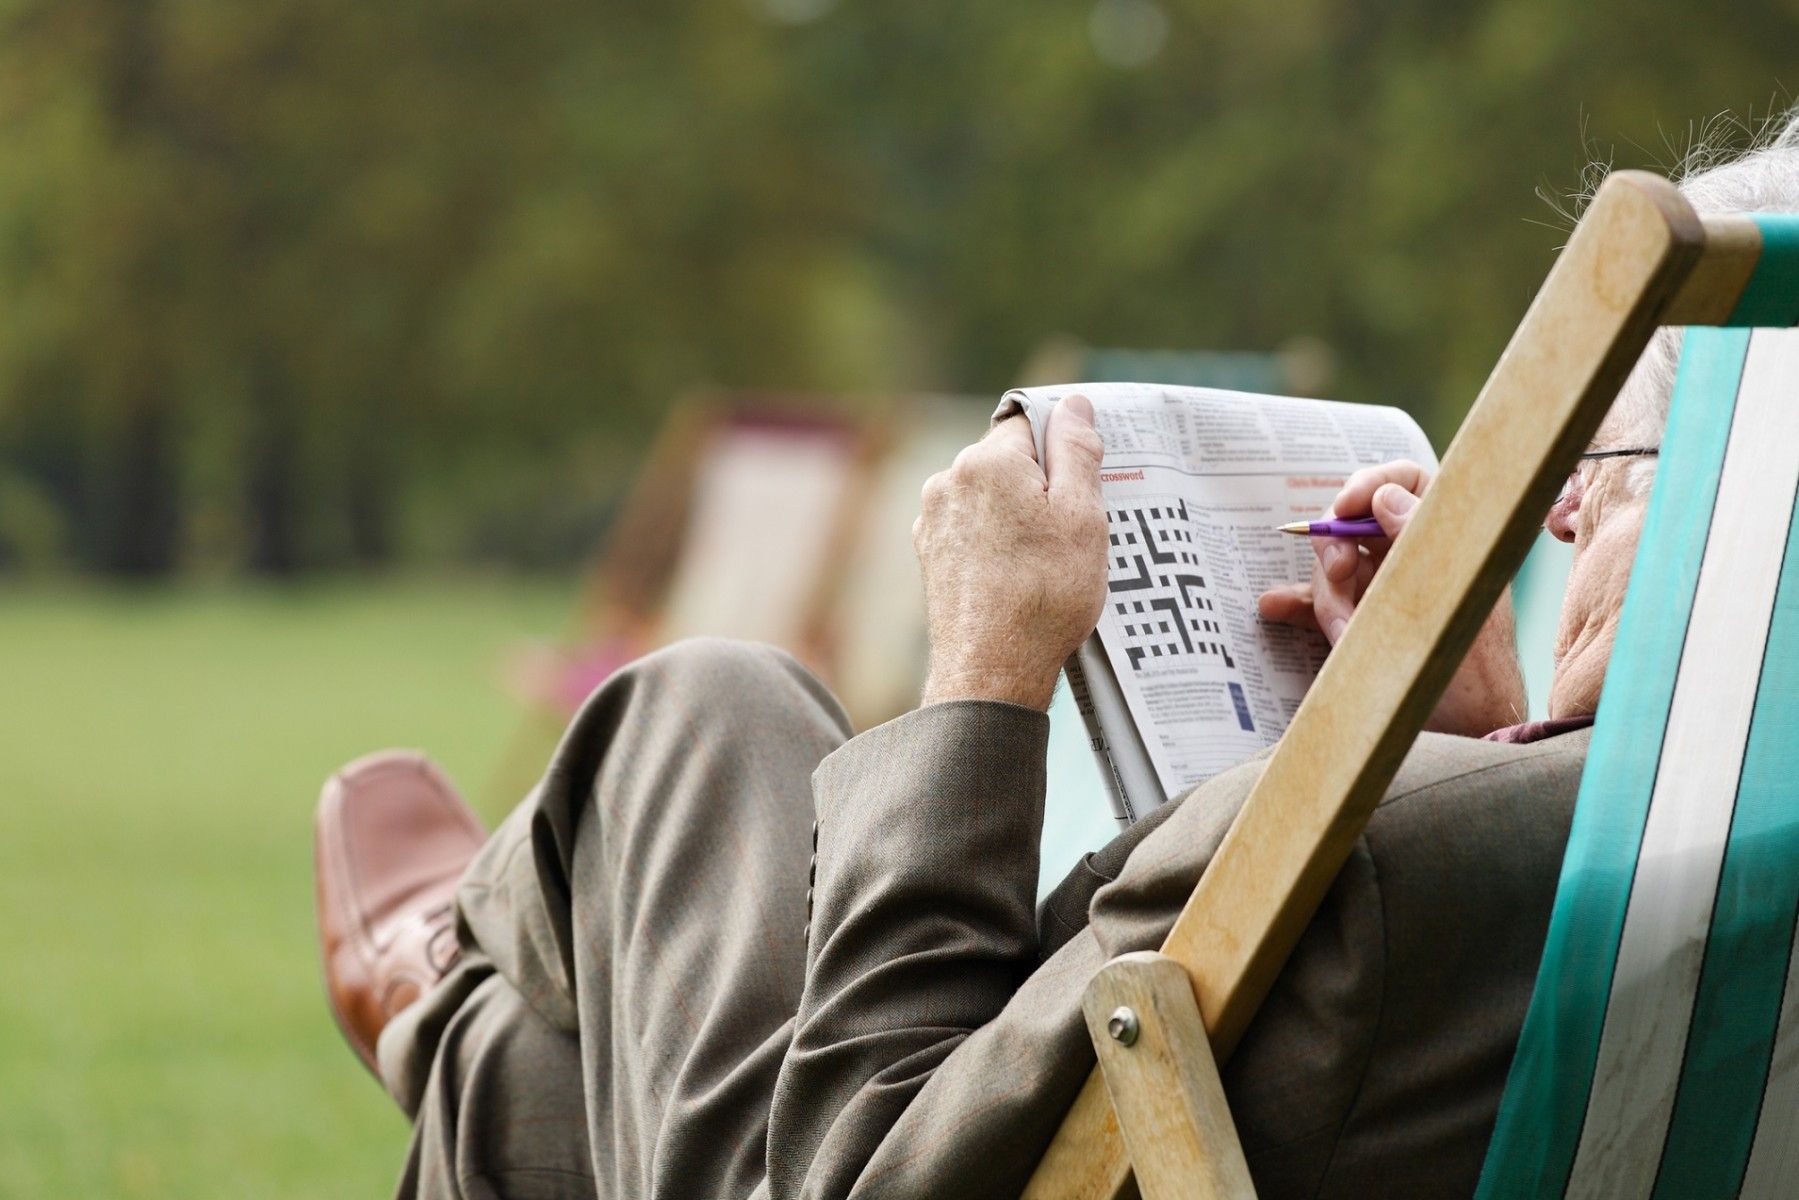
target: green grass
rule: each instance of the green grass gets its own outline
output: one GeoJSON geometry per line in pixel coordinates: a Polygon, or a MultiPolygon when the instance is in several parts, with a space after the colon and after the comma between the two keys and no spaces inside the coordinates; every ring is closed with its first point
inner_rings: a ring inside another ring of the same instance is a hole
{"type": "Polygon", "coordinates": [[[389,744],[426,747],[495,819],[506,805],[492,787],[519,717],[497,683],[496,663],[511,640],[561,628],[570,595],[550,587],[492,583],[412,584],[274,592],[0,591],[0,1047],[0,1197],[349,1197],[387,1194],[402,1160],[408,1130],[401,1116],[342,1044],[325,1008],[312,923],[310,817],[320,782],[343,759],[389,744]]]}

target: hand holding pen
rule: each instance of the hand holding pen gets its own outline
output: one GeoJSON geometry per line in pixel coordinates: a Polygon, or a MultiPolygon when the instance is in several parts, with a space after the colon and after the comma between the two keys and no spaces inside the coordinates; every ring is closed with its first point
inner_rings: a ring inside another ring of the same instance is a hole
{"type": "Polygon", "coordinates": [[[1304,521],[1278,526],[1278,532],[1315,537],[1356,538],[1373,537],[1387,537],[1388,533],[1375,517],[1349,519],[1331,518],[1308,522],[1304,521]]]}
{"type": "MultiPolygon", "coordinates": [[[[1278,586],[1262,595],[1257,608],[1266,620],[1322,631],[1333,645],[1343,636],[1353,614],[1393,546],[1404,533],[1430,483],[1432,474],[1416,463],[1399,461],[1357,471],[1348,479],[1325,517],[1299,524],[1315,552],[1311,581],[1278,586]]],[[[1516,651],[1509,598],[1502,596],[1426,723],[1426,729],[1475,737],[1524,719],[1524,689],[1516,651]]]]}
{"type": "Polygon", "coordinates": [[[1318,519],[1280,528],[1309,536],[1317,560],[1312,580],[1273,589],[1261,597],[1258,610],[1269,620],[1321,630],[1334,645],[1396,538],[1402,533],[1430,479],[1429,473],[1416,463],[1400,461],[1358,471],[1347,480],[1328,513],[1318,519]]]}

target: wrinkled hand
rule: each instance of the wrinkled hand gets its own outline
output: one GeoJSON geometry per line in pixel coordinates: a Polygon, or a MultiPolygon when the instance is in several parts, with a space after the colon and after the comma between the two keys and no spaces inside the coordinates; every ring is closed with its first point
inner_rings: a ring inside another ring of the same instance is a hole
{"type": "MultiPolygon", "coordinates": [[[[1316,559],[1311,582],[1282,586],[1261,595],[1258,606],[1263,618],[1296,627],[1320,630],[1334,646],[1394,543],[1405,531],[1416,505],[1431,483],[1431,474],[1416,463],[1402,460],[1356,471],[1348,480],[1331,507],[1330,515],[1343,518],[1374,516],[1387,537],[1362,539],[1312,538],[1316,559]]],[[[1502,596],[1426,724],[1426,729],[1475,737],[1525,720],[1526,698],[1515,642],[1514,622],[1508,589],[1502,596]]]]}
{"type": "Polygon", "coordinates": [[[1038,463],[1027,418],[1011,417],[960,453],[951,467],[927,480],[912,536],[923,573],[930,641],[930,668],[923,698],[925,705],[959,699],[1001,700],[1047,710],[1062,663],[1096,626],[1107,592],[1107,527],[1100,491],[1101,442],[1094,429],[1090,401],[1079,395],[1065,397],[1053,410],[1046,433],[1045,464],[1038,463]]]}

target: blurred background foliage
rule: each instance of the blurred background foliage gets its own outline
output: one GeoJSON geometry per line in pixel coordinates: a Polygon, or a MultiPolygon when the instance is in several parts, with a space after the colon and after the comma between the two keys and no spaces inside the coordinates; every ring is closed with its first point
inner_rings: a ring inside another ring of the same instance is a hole
{"type": "Polygon", "coordinates": [[[999,391],[1043,336],[1068,332],[1096,344],[1269,350],[1295,335],[1318,336],[1337,353],[1339,397],[1405,403],[1441,438],[1451,431],[1561,241],[1562,222],[1536,193],[1573,191],[1589,156],[1667,168],[1710,113],[1763,114],[1779,102],[1799,14],[1791,0],[1746,0],[1702,13],[1677,2],[1170,0],[675,0],[513,5],[484,0],[0,0],[0,562],[13,571],[78,568],[118,576],[295,572],[397,563],[569,566],[590,547],[666,403],[701,384],[778,389],[999,391]]]}

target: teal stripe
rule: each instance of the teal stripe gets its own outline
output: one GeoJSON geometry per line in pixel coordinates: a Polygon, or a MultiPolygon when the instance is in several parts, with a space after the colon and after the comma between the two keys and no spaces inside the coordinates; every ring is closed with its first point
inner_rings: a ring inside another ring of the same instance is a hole
{"type": "Polygon", "coordinates": [[[1750,281],[1725,325],[1733,327],[1790,327],[1799,323],[1799,214],[1755,214],[1753,218],[1761,230],[1763,247],[1750,281]]]}
{"type": "MultiPolygon", "coordinates": [[[[1736,1195],[1746,1170],[1777,1030],[1795,921],[1799,919],[1799,814],[1792,814],[1780,777],[1799,732],[1799,699],[1790,683],[1799,662],[1799,525],[1790,526],[1751,727],[1678,1089],[1654,1196],[1659,1200],[1736,1195]]],[[[1799,321],[1799,215],[1757,215],[1764,251],[1729,323],[1741,326],[1789,326],[1799,321]]]]}
{"type": "Polygon", "coordinates": [[[1799,519],[1789,531],[1724,863],[1679,1087],[1655,1195],[1668,1200],[1736,1196],[1747,1166],[1775,1039],[1799,902],[1799,810],[1793,802],[1794,747],[1799,746],[1799,519]]]}
{"type": "Polygon", "coordinates": [[[1749,336],[1748,331],[1693,328],[1686,335],[1659,471],[1606,680],[1606,692],[1590,749],[1539,972],[1478,1189],[1478,1200],[1534,1200],[1563,1193],[1578,1147],[1634,872],[1716,492],[1749,336]]]}

